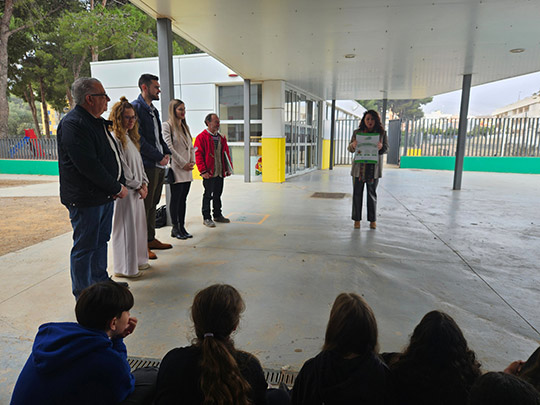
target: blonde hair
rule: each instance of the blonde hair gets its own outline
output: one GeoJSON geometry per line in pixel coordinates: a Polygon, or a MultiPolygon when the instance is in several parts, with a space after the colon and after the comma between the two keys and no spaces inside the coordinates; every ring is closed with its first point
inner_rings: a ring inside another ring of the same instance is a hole
{"type": "Polygon", "coordinates": [[[185,119],[181,119],[177,118],[176,113],[176,108],[181,105],[186,104],[182,100],[176,99],[172,99],[169,104],[168,109],[168,119],[167,121],[172,128],[174,133],[176,131],[179,135],[183,131],[186,136],[191,143],[192,139],[189,128],[185,119]]]}
{"type": "Polygon", "coordinates": [[[109,116],[109,120],[112,121],[112,129],[116,138],[120,140],[121,144],[125,148],[127,140],[126,135],[130,138],[139,151],[140,149],[140,142],[139,144],[140,137],[138,129],[139,129],[137,113],[135,109],[131,103],[129,103],[126,97],[122,96],[119,102],[115,103],[109,116]],[[123,127],[123,113],[129,109],[133,109],[135,116],[135,126],[129,131],[123,127]]]}

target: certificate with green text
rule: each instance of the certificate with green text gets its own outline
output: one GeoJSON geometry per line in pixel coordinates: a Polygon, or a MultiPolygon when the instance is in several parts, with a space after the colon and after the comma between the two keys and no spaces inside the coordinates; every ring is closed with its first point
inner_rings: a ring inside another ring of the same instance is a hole
{"type": "Polygon", "coordinates": [[[376,133],[360,133],[356,135],[357,144],[356,151],[354,157],[354,162],[365,163],[371,163],[375,164],[378,163],[378,145],[380,134],[376,133]]]}

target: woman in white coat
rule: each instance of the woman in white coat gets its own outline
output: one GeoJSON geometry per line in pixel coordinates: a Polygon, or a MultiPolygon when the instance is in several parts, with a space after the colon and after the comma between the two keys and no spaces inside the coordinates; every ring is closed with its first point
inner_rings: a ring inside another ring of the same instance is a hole
{"type": "Polygon", "coordinates": [[[163,123],[162,128],[163,137],[172,154],[171,161],[171,169],[173,174],[174,180],[169,178],[171,192],[170,207],[170,212],[172,224],[171,236],[184,240],[193,236],[185,229],[185,223],[186,203],[191,183],[193,180],[192,171],[195,164],[195,157],[193,144],[191,134],[185,118],[185,105],[181,100],[173,99],[169,105],[169,117],[167,121],[163,123]]]}
{"type": "Polygon", "coordinates": [[[112,240],[114,267],[114,273],[116,277],[136,278],[143,274],[138,270],[144,270],[150,267],[148,263],[147,234],[146,217],[143,200],[147,194],[148,179],[145,173],[140,151],[137,115],[135,110],[125,97],[121,97],[120,101],[113,106],[109,118],[112,122],[112,131],[118,142],[125,180],[125,184],[128,189],[128,194],[125,198],[116,200],[114,210],[112,240]]]}

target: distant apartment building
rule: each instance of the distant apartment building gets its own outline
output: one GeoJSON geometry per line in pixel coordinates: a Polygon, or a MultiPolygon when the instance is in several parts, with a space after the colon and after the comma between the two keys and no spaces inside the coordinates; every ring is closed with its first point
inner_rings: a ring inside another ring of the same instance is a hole
{"type": "Polygon", "coordinates": [[[497,109],[491,115],[496,118],[515,118],[536,117],[540,117],[540,95],[534,95],[525,98],[516,102],[497,109]]]}

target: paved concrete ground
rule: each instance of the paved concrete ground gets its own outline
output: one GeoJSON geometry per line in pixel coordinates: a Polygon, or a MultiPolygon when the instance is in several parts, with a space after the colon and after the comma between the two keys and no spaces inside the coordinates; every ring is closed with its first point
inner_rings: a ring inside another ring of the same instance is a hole
{"type": "MultiPolygon", "coordinates": [[[[201,182],[193,182],[188,203],[187,228],[196,237],[187,241],[175,241],[173,250],[157,252],[159,257],[141,279],[129,283],[136,300],[132,314],[139,318],[139,328],[126,341],[130,356],[161,358],[170,348],[187,344],[192,337],[189,309],[194,292],[215,282],[231,283],[240,290],[248,306],[235,339],[238,347],[256,354],[265,367],[276,368],[286,365],[298,370],[305,360],[315,355],[321,347],[331,304],[338,293],[348,290],[362,294],[373,308],[378,320],[381,351],[397,351],[403,347],[414,327],[425,313],[433,309],[443,309],[455,318],[486,369],[501,370],[512,360],[525,358],[538,346],[540,325],[539,303],[540,221],[540,176],[465,172],[461,191],[452,191],[452,172],[387,169],[379,186],[378,230],[372,231],[364,221],[360,230],[354,230],[350,218],[352,184],[348,168],[339,167],[332,171],[318,171],[291,179],[283,184],[244,183],[241,177],[227,178],[224,193],[224,211],[234,222],[211,229],[203,227],[200,215],[201,182]],[[311,199],[313,192],[347,192],[344,199],[311,199]]],[[[28,356],[37,327],[43,322],[74,320],[68,265],[72,237],[69,233],[0,258],[1,279],[0,290],[0,403],[7,403],[18,374],[28,356]]],[[[40,185],[0,189],[1,196],[36,195],[57,195],[57,184],[40,185]]],[[[170,241],[170,227],[157,230],[159,240],[170,241]]]]}

